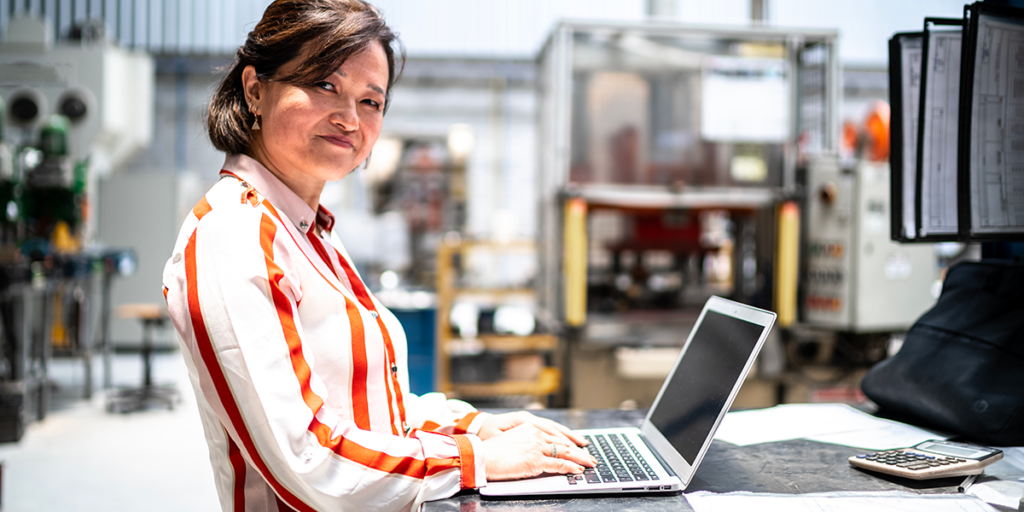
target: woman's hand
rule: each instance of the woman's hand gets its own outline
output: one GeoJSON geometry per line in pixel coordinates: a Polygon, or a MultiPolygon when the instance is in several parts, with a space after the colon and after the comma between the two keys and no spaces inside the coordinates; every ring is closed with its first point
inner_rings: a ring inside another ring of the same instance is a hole
{"type": "Polygon", "coordinates": [[[558,438],[562,444],[583,446],[587,444],[586,440],[574,433],[568,428],[554,421],[536,416],[526,411],[519,411],[514,413],[495,414],[485,419],[478,434],[481,439],[486,440],[523,424],[529,424],[549,435],[558,438]]]}
{"type": "Polygon", "coordinates": [[[585,451],[566,441],[565,437],[552,435],[529,423],[523,422],[483,441],[486,476],[489,481],[512,480],[531,477],[546,473],[562,474],[575,473],[583,473],[584,467],[593,467],[597,462],[585,451]]]}

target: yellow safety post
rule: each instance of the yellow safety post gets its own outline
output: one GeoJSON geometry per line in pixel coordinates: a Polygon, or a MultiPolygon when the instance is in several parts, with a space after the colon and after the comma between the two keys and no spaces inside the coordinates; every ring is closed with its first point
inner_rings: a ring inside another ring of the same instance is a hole
{"type": "Polygon", "coordinates": [[[63,283],[57,286],[53,296],[53,314],[51,328],[51,345],[56,348],[66,348],[68,341],[66,329],[64,324],[63,301],[64,286],[63,283]]]}
{"type": "Polygon", "coordinates": [[[777,231],[775,269],[775,283],[774,308],[778,316],[777,322],[780,327],[788,327],[796,321],[799,241],[800,222],[799,217],[799,207],[795,201],[789,201],[780,205],[777,211],[777,231]]]}
{"type": "Polygon", "coordinates": [[[564,221],[564,243],[563,266],[565,278],[566,321],[569,326],[576,327],[583,325],[586,319],[587,265],[587,243],[586,226],[587,204],[582,198],[572,198],[565,202],[564,221]]]}

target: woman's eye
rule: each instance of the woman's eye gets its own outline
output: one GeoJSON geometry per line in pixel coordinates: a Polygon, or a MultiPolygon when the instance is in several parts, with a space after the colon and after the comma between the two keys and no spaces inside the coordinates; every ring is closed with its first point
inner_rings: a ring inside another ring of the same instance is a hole
{"type": "Polygon", "coordinates": [[[333,91],[334,87],[332,83],[326,81],[322,81],[315,84],[315,86],[328,91],[333,91]]]}
{"type": "Polygon", "coordinates": [[[370,99],[365,99],[367,100],[363,100],[363,103],[369,105],[374,108],[376,109],[380,109],[381,105],[380,103],[374,100],[370,99]]]}

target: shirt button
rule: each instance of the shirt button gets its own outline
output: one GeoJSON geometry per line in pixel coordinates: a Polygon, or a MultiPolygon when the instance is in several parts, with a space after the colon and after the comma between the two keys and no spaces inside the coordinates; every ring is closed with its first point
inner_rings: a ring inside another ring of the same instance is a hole
{"type": "Polygon", "coordinates": [[[398,370],[397,364],[394,364],[394,362],[391,366],[391,371],[393,374],[397,374],[398,370]]]}
{"type": "Polygon", "coordinates": [[[309,226],[309,223],[306,221],[304,220],[300,222],[300,228],[304,230],[309,226]]]}
{"type": "Polygon", "coordinates": [[[247,182],[243,181],[241,181],[240,184],[240,186],[244,188],[248,188],[249,186],[247,182]]]}
{"type": "Polygon", "coordinates": [[[375,319],[377,319],[379,315],[378,312],[374,311],[370,311],[370,315],[375,319]]]}

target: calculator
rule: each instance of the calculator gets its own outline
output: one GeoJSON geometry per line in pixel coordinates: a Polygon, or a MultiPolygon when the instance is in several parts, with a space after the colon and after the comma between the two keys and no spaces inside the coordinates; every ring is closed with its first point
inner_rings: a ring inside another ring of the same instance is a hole
{"type": "Polygon", "coordinates": [[[1003,452],[997,449],[963,443],[940,440],[929,440],[912,447],[851,456],[848,460],[852,466],[872,471],[918,480],[979,474],[983,472],[985,467],[1003,458],[1003,452]]]}

